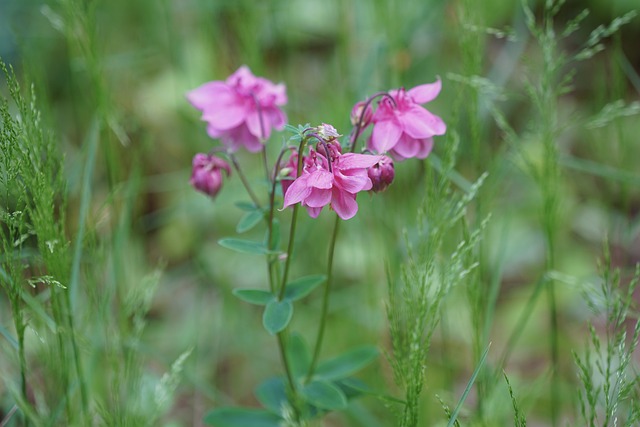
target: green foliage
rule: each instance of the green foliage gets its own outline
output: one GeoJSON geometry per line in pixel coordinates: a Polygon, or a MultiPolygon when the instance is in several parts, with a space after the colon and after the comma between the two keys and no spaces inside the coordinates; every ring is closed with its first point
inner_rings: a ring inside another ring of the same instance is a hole
{"type": "MultiPolygon", "coordinates": [[[[425,366],[432,335],[441,318],[441,309],[445,298],[477,265],[468,263],[468,255],[476,248],[481,236],[481,230],[476,230],[465,239],[459,240],[457,244],[450,244],[452,236],[463,219],[469,204],[474,198],[485,176],[472,185],[468,193],[458,194],[453,192],[447,174],[443,172],[428,189],[428,195],[419,211],[416,228],[417,232],[412,239],[407,238],[408,260],[401,266],[401,280],[398,284],[393,278],[389,277],[389,299],[387,310],[392,342],[392,352],[390,359],[396,383],[402,388],[406,404],[398,422],[402,426],[416,426],[419,422],[419,398],[425,381],[425,366]]],[[[450,137],[443,171],[452,170],[458,142],[455,138],[450,137]]]]}
{"type": "Polygon", "coordinates": [[[640,410],[638,385],[640,381],[640,376],[632,364],[632,356],[638,345],[640,334],[640,322],[634,317],[633,295],[640,280],[640,264],[636,265],[633,277],[626,283],[622,282],[620,269],[612,269],[609,250],[605,245],[605,255],[598,289],[588,285],[584,290],[585,300],[595,315],[600,317],[601,321],[594,320],[589,323],[589,336],[584,354],[573,353],[582,387],[579,395],[580,413],[586,426],[608,426],[612,424],[630,426],[637,424],[640,419],[640,410]],[[597,331],[597,327],[604,329],[604,333],[597,331]]]}
{"type": "Polygon", "coordinates": [[[291,301],[287,300],[278,301],[274,299],[266,305],[263,315],[263,325],[268,332],[273,335],[285,329],[291,320],[293,313],[293,305],[291,301]]]}

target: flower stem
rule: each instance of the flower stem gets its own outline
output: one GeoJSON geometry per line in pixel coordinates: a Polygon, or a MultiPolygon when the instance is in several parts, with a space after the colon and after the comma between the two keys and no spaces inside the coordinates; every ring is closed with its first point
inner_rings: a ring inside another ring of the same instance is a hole
{"type": "Polygon", "coordinates": [[[282,361],[287,379],[288,384],[290,388],[292,395],[292,407],[294,411],[296,420],[299,418],[299,410],[296,403],[298,400],[298,395],[296,383],[293,376],[286,351],[286,346],[285,344],[288,328],[284,328],[286,329],[277,334],[277,338],[279,350],[281,355],[282,361]]]}
{"type": "Polygon", "coordinates": [[[229,156],[231,160],[233,165],[237,172],[246,190],[253,202],[255,206],[260,210],[261,206],[255,194],[252,190],[249,183],[241,169],[239,164],[234,154],[229,152],[229,156]]]}
{"type": "MultiPolygon", "coordinates": [[[[288,243],[285,265],[281,285],[278,296],[279,301],[283,299],[285,292],[292,255],[295,235],[298,214],[299,206],[299,202],[293,206],[293,210],[288,243]]],[[[297,176],[300,176],[302,172],[303,158],[303,152],[307,138],[303,138],[300,143],[298,153],[297,176]]]]}
{"type": "Polygon", "coordinates": [[[333,231],[329,247],[328,261],[327,266],[327,278],[324,289],[320,321],[312,359],[307,375],[307,382],[311,379],[318,361],[323,339],[327,316],[328,310],[329,297],[332,283],[332,268],[334,256],[334,252],[340,223],[340,218],[336,215],[333,231]]]}
{"type": "MultiPolygon", "coordinates": [[[[271,189],[269,203],[269,215],[267,219],[267,244],[270,251],[275,249],[273,243],[273,226],[275,210],[275,196],[277,181],[277,176],[279,172],[282,158],[286,150],[282,149],[279,155],[274,166],[274,172],[272,177],[268,177],[271,179],[271,189]]],[[[279,265],[277,255],[269,255],[267,258],[269,274],[269,284],[270,290],[273,294],[275,291],[275,283],[279,281],[279,265]],[[274,277],[274,266],[276,267],[275,278],[274,277]]]]}
{"type": "Polygon", "coordinates": [[[355,152],[356,144],[358,138],[363,130],[363,126],[362,126],[365,114],[370,105],[376,98],[381,97],[387,97],[396,107],[396,102],[394,98],[387,92],[378,92],[371,96],[366,100],[359,117],[358,121],[355,126],[352,135],[351,133],[350,150],[352,153],[355,152]]]}

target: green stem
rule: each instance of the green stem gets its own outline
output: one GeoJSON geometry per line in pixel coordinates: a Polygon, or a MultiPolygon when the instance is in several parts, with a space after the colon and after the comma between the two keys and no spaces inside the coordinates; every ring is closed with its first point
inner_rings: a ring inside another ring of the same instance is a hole
{"type": "MultiPolygon", "coordinates": [[[[273,243],[273,225],[275,210],[275,195],[277,182],[277,174],[279,173],[281,161],[286,150],[282,149],[276,161],[274,168],[274,173],[272,177],[267,176],[271,181],[271,189],[269,203],[269,215],[267,221],[268,235],[267,233],[268,250],[274,250],[273,243]]],[[[269,277],[269,284],[270,290],[273,294],[275,291],[275,283],[279,282],[279,270],[278,255],[268,255],[267,259],[268,263],[269,277]],[[274,279],[274,264],[276,268],[274,279]]]]}
{"type": "Polygon", "coordinates": [[[287,354],[285,341],[288,328],[284,328],[286,329],[277,334],[277,338],[279,350],[281,355],[282,361],[287,379],[288,384],[291,391],[292,397],[291,395],[292,409],[293,409],[296,421],[299,419],[299,415],[300,413],[297,405],[298,399],[298,393],[296,383],[292,373],[287,354]]]}
{"type": "Polygon", "coordinates": [[[246,177],[242,171],[238,162],[234,154],[230,152],[229,156],[235,169],[237,172],[240,179],[246,190],[253,202],[255,206],[259,209],[261,208],[259,201],[257,197],[253,191],[246,177]]]}
{"type": "Polygon", "coordinates": [[[81,408],[85,421],[89,421],[88,410],[88,400],[86,386],[81,363],[76,337],[76,334],[74,324],[73,314],[71,310],[70,297],[68,291],[65,294],[65,302],[67,306],[67,313],[69,330],[70,332],[71,344],[77,379],[80,389],[81,404],[83,408],[81,408]]]}
{"type": "Polygon", "coordinates": [[[309,381],[313,375],[318,361],[323,339],[328,310],[329,297],[332,283],[332,270],[335,248],[340,222],[340,218],[336,215],[332,237],[330,241],[327,268],[327,279],[325,283],[323,296],[320,322],[314,349],[313,357],[307,374],[307,381],[309,381]]]}
{"type": "MultiPolygon", "coordinates": [[[[289,240],[287,249],[285,265],[281,285],[278,296],[278,300],[281,301],[284,296],[292,257],[298,213],[300,204],[296,203],[293,207],[292,217],[289,236],[289,240]]],[[[303,138],[300,143],[298,153],[297,176],[300,176],[302,172],[303,158],[303,152],[306,142],[306,138],[303,138]]]]}

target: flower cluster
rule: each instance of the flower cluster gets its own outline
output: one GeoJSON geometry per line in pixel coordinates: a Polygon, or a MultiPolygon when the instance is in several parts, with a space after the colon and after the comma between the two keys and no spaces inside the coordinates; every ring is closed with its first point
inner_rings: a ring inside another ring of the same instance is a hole
{"type": "Polygon", "coordinates": [[[433,135],[443,135],[446,131],[446,126],[441,118],[433,114],[420,105],[435,99],[441,89],[441,83],[439,79],[436,83],[420,85],[407,91],[403,88],[390,91],[380,100],[378,108],[368,121],[364,121],[364,128],[372,123],[373,129],[367,143],[369,150],[378,153],[390,153],[396,160],[403,160],[409,158],[426,158],[432,150],[433,144],[433,135]]]}
{"type": "MultiPolygon", "coordinates": [[[[351,112],[351,122],[354,127],[350,152],[344,153],[338,140],[340,136],[333,126],[327,124],[305,129],[298,137],[307,142],[317,139],[317,145],[308,149],[306,154],[293,149],[288,161],[273,177],[280,177],[285,208],[299,203],[306,208],[310,216],[316,218],[327,204],[342,220],[352,218],[358,210],[356,195],[362,191],[380,192],[385,190],[395,178],[394,160],[427,157],[433,148],[433,137],[446,133],[446,126],[442,119],[420,105],[435,100],[441,89],[441,83],[438,79],[435,83],[421,85],[408,90],[402,88],[375,95],[367,100],[356,103],[351,112]],[[368,154],[353,153],[358,136],[370,125],[372,130],[366,144],[368,154]],[[371,102],[380,96],[376,109],[371,102]]],[[[281,108],[287,101],[286,90],[283,84],[275,84],[266,79],[254,76],[247,66],[243,66],[224,81],[208,82],[188,93],[187,97],[191,104],[202,111],[202,118],[206,123],[209,136],[220,139],[230,156],[242,146],[250,152],[260,152],[273,130],[283,130],[287,118],[281,108]]],[[[214,197],[222,186],[222,172],[230,173],[229,165],[223,160],[211,155],[199,154],[194,157],[191,184],[198,190],[214,197]]]]}
{"type": "Polygon", "coordinates": [[[279,108],[287,103],[286,89],[283,84],[274,84],[266,79],[254,76],[247,66],[243,66],[224,81],[214,81],[206,83],[188,93],[187,97],[192,105],[202,111],[202,120],[208,123],[207,130],[209,135],[213,138],[219,138],[229,151],[234,152],[242,146],[251,152],[258,152],[263,148],[262,141],[266,141],[270,137],[272,129],[282,130],[286,122],[286,114],[279,108]]]}
{"type": "Polygon", "coordinates": [[[303,166],[302,173],[288,187],[284,197],[284,208],[300,202],[304,206],[305,206],[310,216],[316,219],[324,206],[328,205],[344,220],[352,218],[357,213],[358,207],[356,200],[356,194],[361,191],[366,191],[372,189],[373,185],[367,170],[381,161],[381,156],[349,153],[342,154],[340,146],[337,142],[322,142],[318,143],[318,149],[311,148],[309,154],[303,160],[303,166]]]}

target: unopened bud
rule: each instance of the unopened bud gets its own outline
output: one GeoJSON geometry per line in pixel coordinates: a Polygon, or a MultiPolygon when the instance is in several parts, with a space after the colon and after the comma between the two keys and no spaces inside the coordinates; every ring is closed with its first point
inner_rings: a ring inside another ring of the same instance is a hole
{"type": "Polygon", "coordinates": [[[365,101],[360,101],[353,106],[351,113],[351,122],[353,126],[358,126],[359,123],[361,129],[362,129],[368,126],[371,122],[373,115],[373,111],[370,104],[366,106],[366,110],[364,110],[366,103],[365,101]]]}
{"type": "Polygon", "coordinates": [[[387,156],[380,156],[381,160],[376,164],[367,169],[368,175],[372,182],[372,186],[371,191],[376,192],[383,192],[392,182],[395,175],[393,160],[387,156]]]}
{"type": "Polygon", "coordinates": [[[223,180],[222,171],[224,170],[227,176],[231,173],[229,164],[220,158],[210,155],[199,153],[194,156],[192,164],[193,168],[190,183],[195,189],[208,195],[214,197],[221,189],[223,180]]]}

